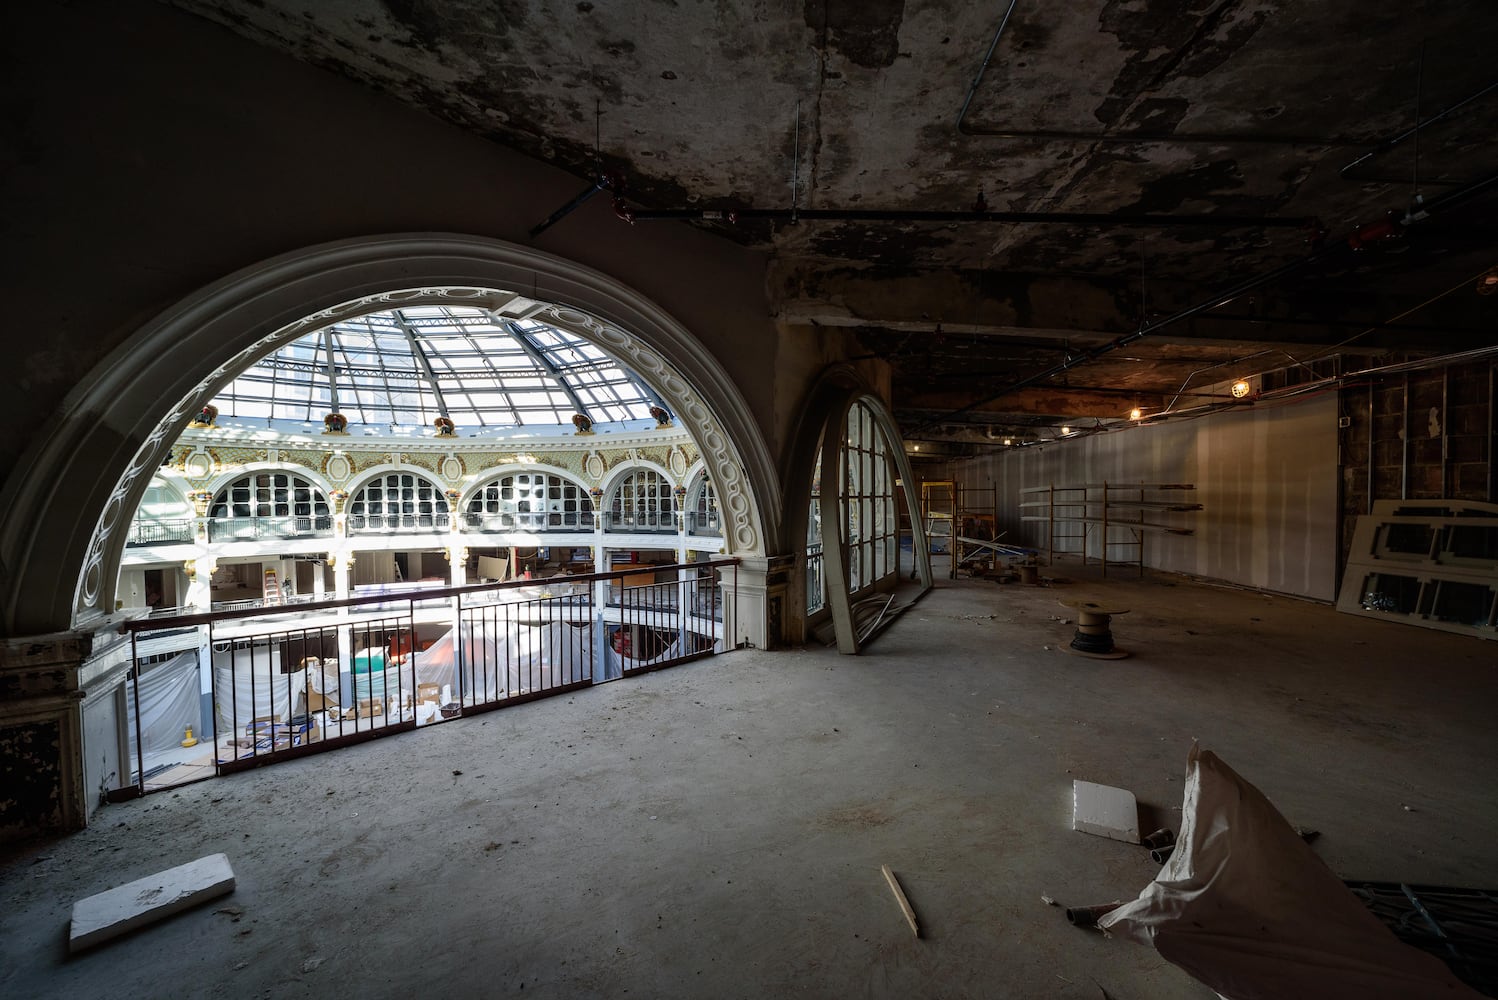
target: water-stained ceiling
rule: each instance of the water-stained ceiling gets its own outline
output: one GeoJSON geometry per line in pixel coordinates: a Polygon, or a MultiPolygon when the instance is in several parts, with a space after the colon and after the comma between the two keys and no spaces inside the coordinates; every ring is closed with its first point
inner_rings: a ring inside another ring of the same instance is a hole
{"type": "MultiPolygon", "coordinates": [[[[171,0],[259,42],[367,84],[465,129],[573,171],[581,194],[610,199],[639,226],[681,217],[769,253],[771,298],[783,323],[853,328],[865,353],[894,365],[894,403],[905,430],[924,440],[983,444],[1033,428],[1209,403],[1204,387],[1245,374],[1274,371],[1255,389],[1410,354],[1443,354],[1498,343],[1498,296],[1477,295],[1481,274],[1498,263],[1498,12],[1489,0],[1424,4],[1398,0],[1001,1],[811,0],[742,3],[466,0],[171,0]]],[[[536,245],[546,247],[545,226],[598,224],[549,205],[538,210],[536,245]]]]}

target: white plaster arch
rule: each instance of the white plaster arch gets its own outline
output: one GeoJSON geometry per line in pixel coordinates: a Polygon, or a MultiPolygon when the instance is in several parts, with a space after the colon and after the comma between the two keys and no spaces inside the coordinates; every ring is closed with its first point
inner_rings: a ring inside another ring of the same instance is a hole
{"type": "Polygon", "coordinates": [[[361,490],[377,477],[390,474],[409,474],[422,478],[433,486],[446,503],[446,489],[440,476],[423,467],[404,463],[382,463],[361,470],[351,477],[348,485],[342,487],[348,494],[348,502],[351,503],[361,490]]]}
{"type": "Polygon", "coordinates": [[[603,502],[607,505],[611,503],[622,479],[637,471],[653,471],[673,486],[679,485],[669,469],[659,463],[646,459],[628,459],[613,467],[600,485],[603,491],[603,502]]]}
{"type": "Polygon", "coordinates": [[[473,497],[476,492],[494,483],[505,476],[520,473],[536,473],[554,476],[580,489],[586,498],[591,487],[582,477],[556,467],[537,464],[513,463],[506,463],[498,466],[486,467],[479,475],[471,477],[461,491],[459,502],[460,507],[465,506],[473,497]]]}
{"type": "Polygon", "coordinates": [[[322,491],[324,498],[331,507],[332,501],[329,495],[335,487],[331,486],[322,474],[305,466],[280,462],[256,461],[233,466],[231,470],[224,470],[210,479],[204,490],[215,497],[225,488],[236,480],[260,471],[279,472],[301,477],[322,491]]]}
{"type": "Polygon", "coordinates": [[[158,468],[153,473],[148,483],[148,489],[151,481],[157,481],[164,487],[170,490],[185,513],[190,517],[195,507],[188,495],[193,491],[191,485],[182,474],[173,469],[165,468],[158,468]]]}
{"type": "Polygon", "coordinates": [[[180,300],[130,336],[76,385],[51,423],[55,430],[22,455],[0,492],[0,631],[10,636],[52,632],[102,617],[113,605],[113,592],[130,519],[156,469],[192,415],[239,371],[280,344],[338,319],[404,304],[435,302],[481,304],[497,290],[518,289],[548,305],[541,315],[598,345],[649,381],[692,434],[727,496],[725,544],[731,555],[763,556],[778,531],[778,477],[770,452],[746,402],[718,361],[685,327],[652,301],[608,275],[533,248],[465,234],[417,233],[361,237],[297,250],[245,268],[180,300]]]}

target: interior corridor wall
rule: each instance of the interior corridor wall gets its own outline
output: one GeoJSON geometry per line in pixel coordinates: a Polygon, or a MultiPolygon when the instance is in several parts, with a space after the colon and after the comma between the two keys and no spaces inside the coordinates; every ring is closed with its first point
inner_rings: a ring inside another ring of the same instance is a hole
{"type": "MultiPolygon", "coordinates": [[[[1203,512],[1172,516],[1195,529],[1190,537],[1151,532],[1145,539],[1145,565],[1328,602],[1335,599],[1338,504],[1337,403],[1333,393],[1302,402],[1269,404],[1193,419],[1148,424],[1121,431],[1012,449],[953,465],[952,477],[967,487],[996,487],[1001,530],[1009,532],[1005,539],[1045,550],[1046,524],[1020,521],[1021,488],[1088,483],[1193,483],[1203,512]]],[[[1095,526],[1088,555],[1100,555],[1095,526]]]]}

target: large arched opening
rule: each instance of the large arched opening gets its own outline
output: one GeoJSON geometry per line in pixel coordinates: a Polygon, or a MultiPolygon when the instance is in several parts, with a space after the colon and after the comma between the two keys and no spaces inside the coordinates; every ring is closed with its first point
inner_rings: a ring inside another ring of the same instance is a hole
{"type": "MultiPolygon", "coordinates": [[[[406,234],[346,240],[286,254],[231,275],[173,306],[145,325],[76,387],[57,426],[30,453],[8,482],[0,544],[8,555],[0,586],[7,635],[39,634],[89,625],[115,608],[115,581],[131,518],[177,436],[212,395],[254,360],[318,325],[400,304],[479,303],[514,290],[548,304],[548,318],[602,348],[648,380],[693,435],[720,502],[725,553],[743,558],[750,578],[779,531],[778,481],[768,449],[745,401],[721,367],[692,334],[660,307],[609,276],[530,248],[457,234],[406,234]]],[[[751,599],[741,610],[738,639],[764,642],[764,616],[751,599]]]]}

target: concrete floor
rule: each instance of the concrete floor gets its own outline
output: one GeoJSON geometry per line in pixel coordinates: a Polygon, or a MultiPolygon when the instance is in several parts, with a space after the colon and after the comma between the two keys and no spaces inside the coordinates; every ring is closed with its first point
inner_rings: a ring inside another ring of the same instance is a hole
{"type": "Polygon", "coordinates": [[[1054,569],[1077,582],[1049,589],[946,580],[859,659],[820,649],[775,654],[747,651],[105,808],[86,832],[13,854],[0,865],[0,996],[25,997],[491,996],[594,997],[1060,997],[1168,1000],[1213,995],[1147,948],[1071,927],[1041,894],[1075,905],[1133,896],[1156,872],[1142,849],[1070,831],[1071,778],[1127,786],[1176,825],[1185,755],[1195,737],[1264,790],[1292,822],[1321,830],[1317,851],[1342,876],[1459,885],[1498,885],[1497,643],[1340,615],[1325,606],[1160,578],[1101,583],[1071,564],[1054,569]],[[70,960],[63,952],[73,900],[217,850],[228,854],[240,880],[234,895],[70,960]],[[1134,658],[1099,662],[1059,652],[1073,631],[1056,599],[1083,594],[1119,600],[1136,610],[1113,621],[1116,639],[1134,658]],[[898,872],[926,931],[914,940],[880,874],[881,862],[898,872]]]}

